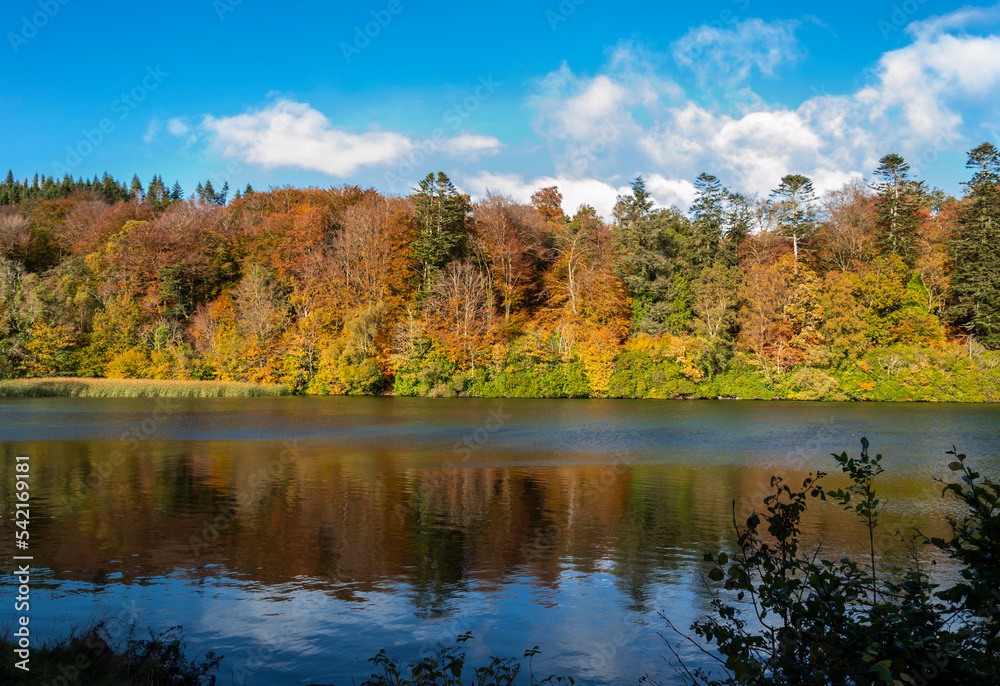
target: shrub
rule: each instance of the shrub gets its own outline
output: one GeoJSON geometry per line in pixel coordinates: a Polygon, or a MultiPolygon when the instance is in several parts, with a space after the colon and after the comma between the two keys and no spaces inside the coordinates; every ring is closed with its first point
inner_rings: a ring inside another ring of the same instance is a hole
{"type": "MultiPolygon", "coordinates": [[[[74,631],[66,641],[33,649],[30,673],[15,668],[10,660],[4,660],[0,667],[0,680],[5,684],[44,684],[70,681],[97,686],[122,686],[126,684],[141,684],[145,686],[215,686],[217,670],[223,658],[210,650],[203,656],[188,657],[179,625],[156,634],[150,629],[148,639],[134,638],[135,626],[127,626],[125,638],[121,639],[102,621],[81,632],[74,631]]],[[[0,642],[6,654],[11,654],[13,645],[5,637],[0,642]]]]}
{"type": "MultiPolygon", "coordinates": [[[[1000,486],[972,471],[960,453],[950,467],[960,478],[943,489],[965,506],[965,515],[954,523],[951,539],[918,539],[962,565],[961,580],[949,589],[939,590],[919,568],[888,574],[877,568],[873,536],[884,504],[876,495],[874,483],[881,472],[881,455],[869,456],[867,439],[863,439],[860,457],[834,456],[851,483],[847,490],[824,491],[822,472],[808,477],[797,490],[773,476],[763,513],[752,512],[738,533],[737,549],[732,559],[725,553],[705,556],[714,565],[707,576],[722,586],[713,597],[714,614],[691,625],[696,635],[718,651],[719,678],[704,669],[687,669],[674,646],[668,643],[680,663],[679,673],[683,683],[713,685],[759,684],[763,686],[851,684],[858,685],[927,683],[924,675],[933,675],[943,684],[997,684],[1000,676],[1000,536],[1000,486]],[[800,550],[800,519],[811,501],[831,499],[860,518],[869,533],[867,566],[848,558],[834,561],[819,558],[818,553],[800,550]]],[[[668,626],[679,632],[665,615],[668,626]]]]}
{"type": "Polygon", "coordinates": [[[798,400],[817,400],[840,399],[838,392],[839,386],[838,381],[823,371],[808,367],[801,367],[790,375],[787,384],[792,392],[789,397],[798,400]]]}

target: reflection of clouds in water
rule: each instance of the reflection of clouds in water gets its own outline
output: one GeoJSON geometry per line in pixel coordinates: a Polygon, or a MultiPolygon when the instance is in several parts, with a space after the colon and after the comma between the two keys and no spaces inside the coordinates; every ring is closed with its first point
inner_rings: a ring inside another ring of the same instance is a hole
{"type": "Polygon", "coordinates": [[[565,670],[564,664],[577,664],[573,674],[578,683],[633,683],[647,667],[653,674],[661,671],[645,664],[657,659],[657,637],[653,636],[636,621],[637,615],[622,609],[626,602],[614,589],[614,579],[607,574],[599,573],[589,576],[578,574],[562,574],[558,589],[552,593],[553,604],[545,616],[527,627],[527,635],[546,637],[542,655],[536,658],[536,666],[542,667],[541,658],[558,654],[562,664],[557,666],[545,659],[545,672],[565,670]]]}
{"type": "Polygon", "coordinates": [[[300,659],[321,656],[330,643],[362,627],[370,636],[362,662],[384,647],[393,658],[405,663],[453,646],[458,636],[471,631],[474,637],[462,645],[472,666],[486,663],[491,656],[522,658],[523,650],[542,643],[542,654],[534,658],[534,668],[545,673],[575,674],[579,682],[619,683],[635,679],[645,668],[643,650],[651,661],[656,656],[657,642],[641,619],[626,610],[611,575],[601,572],[589,575],[570,572],[560,574],[557,586],[541,590],[548,602],[538,595],[539,589],[531,583],[504,586],[502,592],[490,597],[474,594],[462,598],[460,615],[420,620],[414,616],[412,606],[391,596],[372,595],[362,612],[354,612],[323,594],[272,587],[248,594],[239,589],[202,600],[198,631],[249,646],[226,661],[231,668],[256,673],[265,670],[270,674],[301,668],[300,659]],[[279,602],[275,590],[286,590],[279,602]],[[531,610],[545,606],[545,613],[531,610]]]}
{"type": "Polygon", "coordinates": [[[387,593],[365,594],[365,603],[344,603],[331,598],[326,592],[295,590],[291,584],[261,587],[252,591],[233,586],[224,594],[214,594],[201,602],[195,631],[210,635],[209,644],[232,643],[238,648],[229,652],[222,668],[240,676],[300,673],[304,667],[314,668],[313,675],[318,679],[330,661],[347,658],[353,648],[354,657],[362,662],[384,648],[390,648],[393,643],[383,638],[391,633],[407,631],[412,620],[412,608],[402,595],[387,593]]]}

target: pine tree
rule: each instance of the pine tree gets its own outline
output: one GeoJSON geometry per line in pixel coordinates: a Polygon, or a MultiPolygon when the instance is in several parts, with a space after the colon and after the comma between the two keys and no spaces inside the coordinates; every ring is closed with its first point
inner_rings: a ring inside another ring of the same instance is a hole
{"type": "Polygon", "coordinates": [[[254,191],[250,183],[248,182],[245,189],[243,193],[244,195],[245,196],[250,194],[254,192],[254,191]]]}
{"type": "Polygon", "coordinates": [[[14,191],[15,181],[11,170],[9,170],[6,179],[0,189],[0,205],[8,205],[15,204],[14,195],[14,191]]]}
{"type": "Polygon", "coordinates": [[[459,193],[444,172],[438,172],[437,176],[431,173],[422,180],[411,199],[416,208],[419,232],[413,244],[413,255],[421,265],[423,288],[428,290],[435,274],[453,260],[459,258],[464,254],[466,246],[467,225],[470,208],[469,196],[459,193]]]}
{"type": "Polygon", "coordinates": [[[816,198],[812,182],[808,177],[797,175],[785,175],[777,188],[773,190],[771,195],[776,201],[776,209],[778,216],[778,230],[781,235],[792,238],[796,263],[798,260],[800,241],[809,237],[815,229],[816,217],[811,205],[816,198]]]}
{"type": "Polygon", "coordinates": [[[995,146],[987,142],[970,151],[967,167],[976,170],[971,180],[967,182],[965,204],[958,218],[956,234],[951,245],[952,256],[955,267],[951,282],[950,311],[956,324],[975,336],[986,346],[993,349],[1000,348],[1000,153],[995,146]]]}
{"type": "Polygon", "coordinates": [[[631,183],[631,194],[618,196],[613,212],[616,221],[619,226],[631,226],[648,214],[654,204],[651,196],[646,189],[645,182],[642,176],[638,176],[631,183]]]}
{"type": "Polygon", "coordinates": [[[130,194],[132,198],[140,202],[142,202],[145,198],[144,188],[137,175],[134,175],[130,187],[130,194]]]}
{"type": "Polygon", "coordinates": [[[690,208],[693,220],[690,238],[689,258],[695,272],[712,264],[716,259],[723,236],[723,227],[725,219],[725,201],[728,193],[717,177],[701,172],[694,183],[698,195],[690,208]]]}
{"type": "Polygon", "coordinates": [[[738,262],[738,253],[740,245],[749,237],[753,224],[753,212],[750,198],[740,193],[730,193],[727,198],[727,208],[724,233],[725,237],[725,251],[727,263],[731,266],[736,266],[738,262]]]}
{"type": "Polygon", "coordinates": [[[897,254],[912,268],[916,259],[918,218],[920,207],[920,200],[924,193],[923,183],[908,179],[909,166],[899,154],[892,153],[882,157],[874,174],[876,180],[872,184],[878,195],[877,206],[877,222],[876,243],[883,254],[897,254]]]}
{"type": "Polygon", "coordinates": [[[174,184],[170,194],[170,200],[177,201],[182,200],[184,195],[181,187],[179,181],[175,180],[175,184],[174,184]]]}
{"type": "Polygon", "coordinates": [[[106,172],[98,185],[107,202],[113,204],[122,199],[122,189],[118,182],[106,172]]]}

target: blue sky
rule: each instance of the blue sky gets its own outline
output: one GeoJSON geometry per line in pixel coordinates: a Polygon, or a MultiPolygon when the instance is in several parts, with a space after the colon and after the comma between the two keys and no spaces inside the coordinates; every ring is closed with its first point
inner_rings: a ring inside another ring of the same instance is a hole
{"type": "Polygon", "coordinates": [[[688,206],[698,172],[714,173],[733,189],[766,194],[786,172],[810,175],[820,191],[835,189],[854,177],[870,175],[881,155],[896,150],[910,161],[917,176],[956,195],[961,192],[966,151],[987,139],[1000,145],[1000,5],[964,5],[922,0],[827,3],[811,6],[743,0],[674,3],[573,0],[487,4],[375,0],[353,3],[210,0],[170,3],[88,3],[81,0],[16,0],[0,10],[2,85],[0,89],[0,165],[21,177],[40,173],[149,178],[156,173],[191,190],[200,179],[229,180],[231,186],[354,184],[402,194],[429,171],[445,170],[464,191],[479,197],[491,188],[524,199],[542,185],[560,185],[568,211],[586,201],[605,213],[636,174],[645,176],[658,204],[688,206]]]}

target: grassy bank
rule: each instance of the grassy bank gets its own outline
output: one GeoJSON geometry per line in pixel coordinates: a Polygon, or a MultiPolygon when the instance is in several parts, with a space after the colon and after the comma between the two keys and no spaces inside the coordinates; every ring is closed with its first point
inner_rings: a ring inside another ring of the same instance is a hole
{"type": "Polygon", "coordinates": [[[58,377],[54,378],[31,378],[7,380],[0,380],[0,397],[35,397],[58,396],[91,397],[239,397],[288,395],[288,388],[281,385],[267,385],[251,383],[182,380],[116,379],[58,377]]]}
{"type": "Polygon", "coordinates": [[[639,337],[616,356],[609,356],[598,364],[588,360],[541,358],[511,353],[501,363],[482,365],[473,373],[460,370],[431,351],[399,368],[392,389],[396,395],[443,397],[586,398],[734,398],[750,400],[949,402],[1000,402],[1000,351],[971,351],[951,343],[928,347],[899,345],[872,350],[839,365],[800,365],[777,369],[741,352],[734,353],[721,371],[702,368],[682,349],[672,348],[652,339],[639,337]]]}

